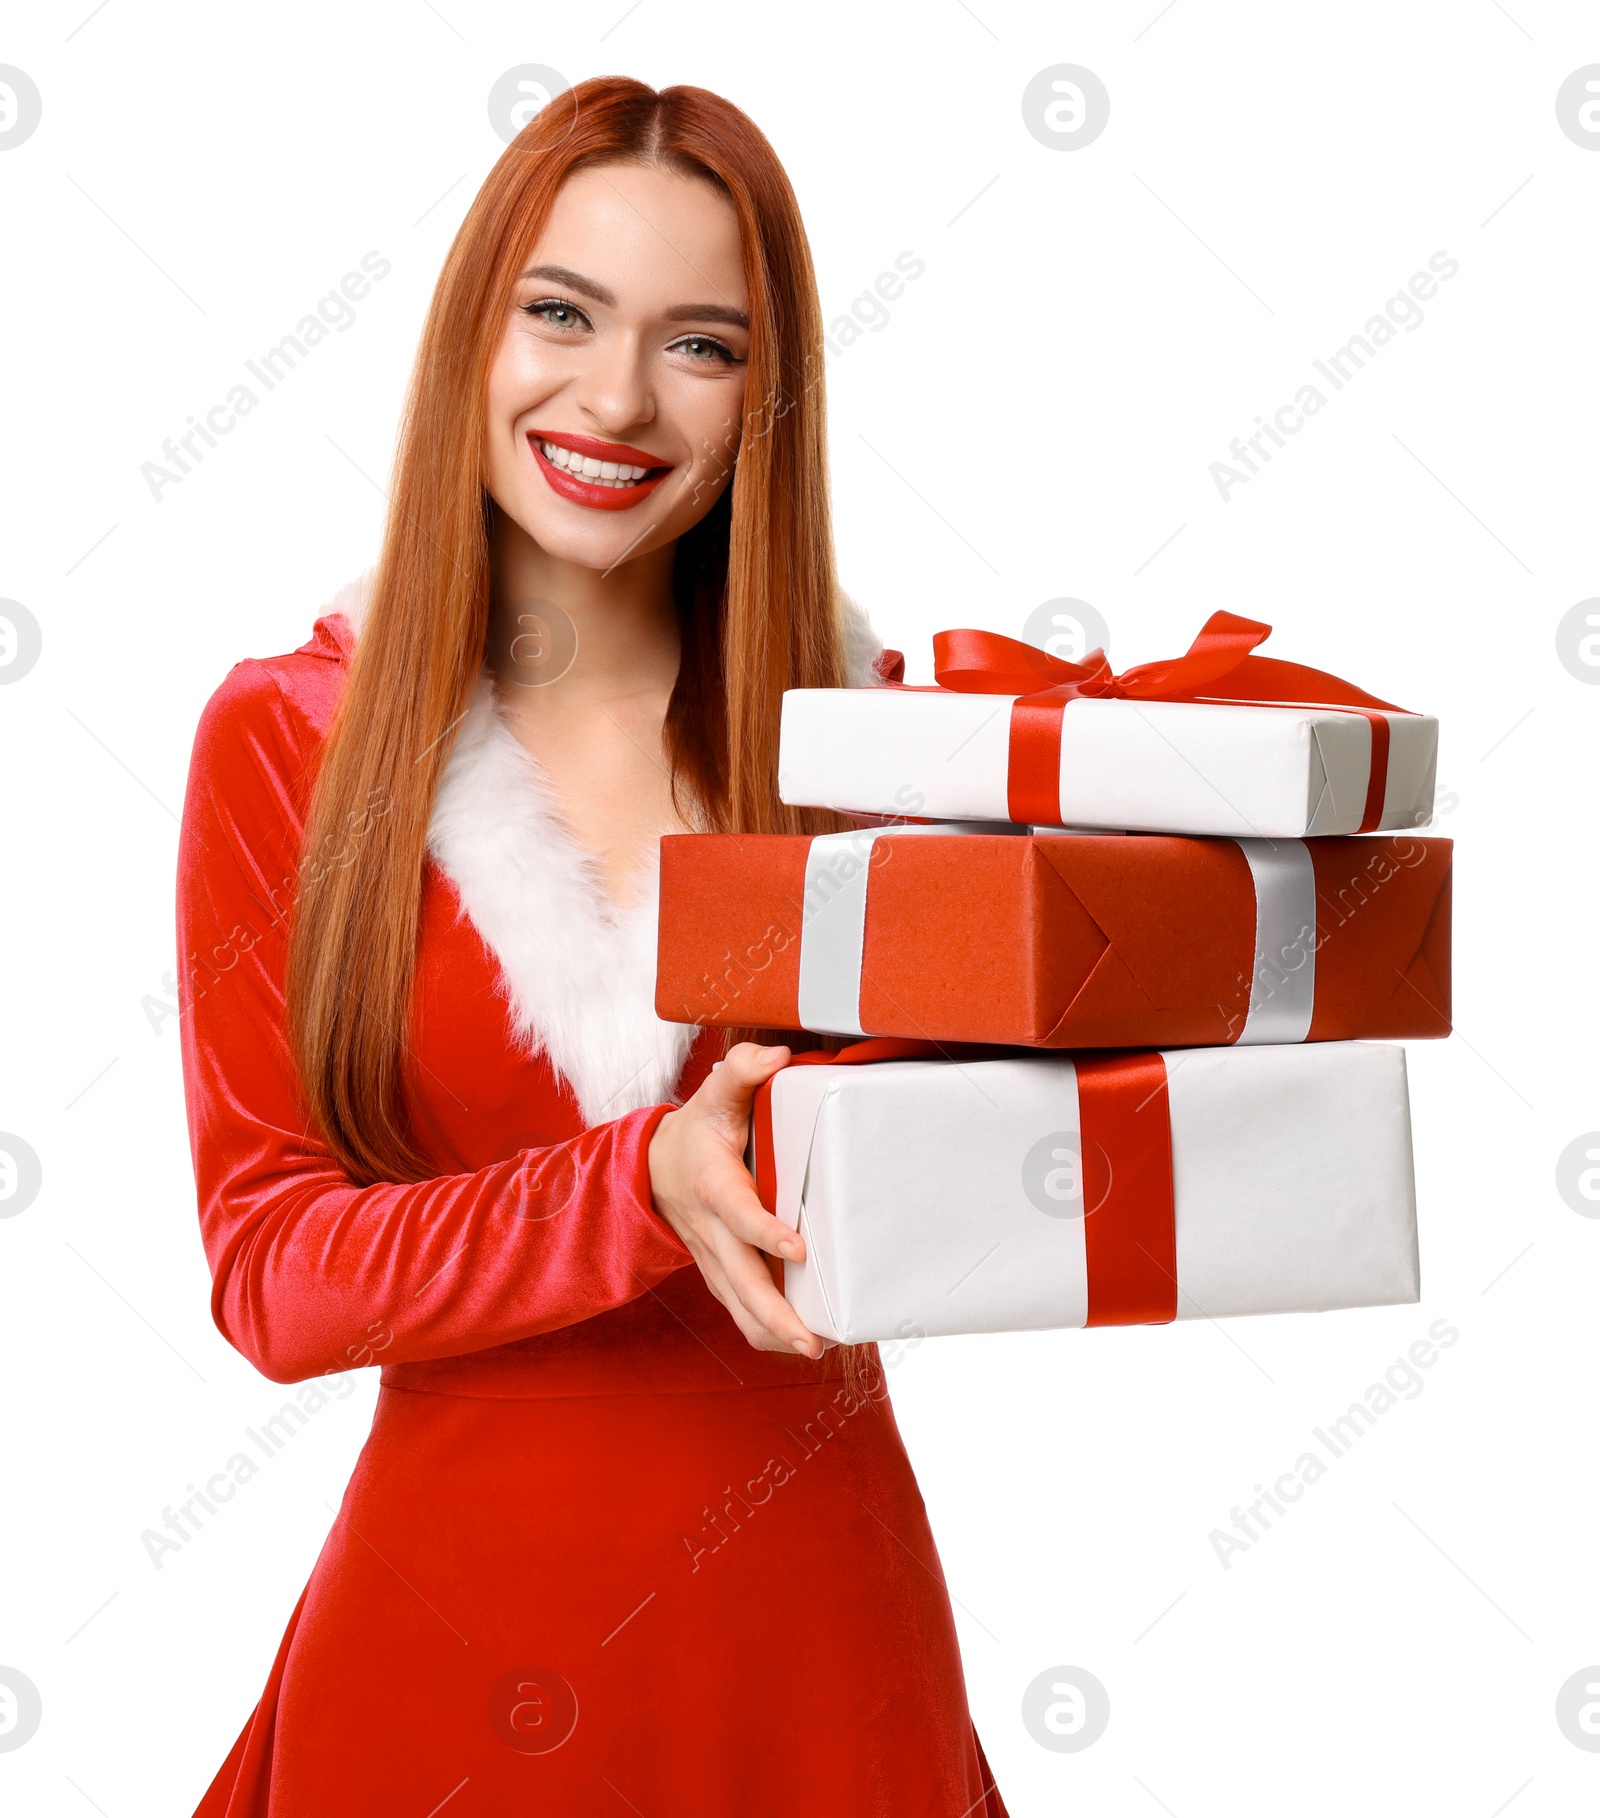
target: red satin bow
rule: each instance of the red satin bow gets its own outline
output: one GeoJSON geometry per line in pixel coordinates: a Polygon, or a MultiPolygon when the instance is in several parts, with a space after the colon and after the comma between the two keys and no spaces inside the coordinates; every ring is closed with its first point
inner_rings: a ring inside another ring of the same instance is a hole
{"type": "Polygon", "coordinates": [[[1371,764],[1360,832],[1373,831],[1381,820],[1387,776],[1390,712],[1406,712],[1325,671],[1252,654],[1272,631],[1268,625],[1221,610],[1211,615],[1185,655],[1113,672],[1103,651],[1096,649],[1081,663],[1073,663],[1015,639],[982,630],[960,629],[936,633],[933,640],[936,684],[953,692],[1016,695],[1012,712],[1008,811],[1014,821],[1052,824],[1060,818],[1059,775],[1062,715],[1069,700],[1081,697],[1239,705],[1310,705],[1357,711],[1367,717],[1372,729],[1371,764]]]}
{"type": "Polygon", "coordinates": [[[1067,698],[1082,696],[1144,700],[1313,705],[1403,711],[1336,676],[1306,666],[1251,654],[1271,633],[1271,626],[1221,610],[1211,615],[1184,656],[1137,665],[1117,675],[1100,649],[1093,650],[1082,664],[1073,663],[1015,639],[982,630],[960,629],[934,634],[935,679],[941,687],[961,692],[1028,695],[1046,691],[1067,698]]]}

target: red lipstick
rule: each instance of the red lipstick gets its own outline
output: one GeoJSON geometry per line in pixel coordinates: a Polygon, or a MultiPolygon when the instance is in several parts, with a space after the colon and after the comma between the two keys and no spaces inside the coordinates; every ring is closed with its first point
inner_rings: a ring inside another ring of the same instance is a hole
{"type": "Polygon", "coordinates": [[[533,430],[526,437],[538,467],[553,490],[560,496],[588,508],[616,511],[629,509],[650,495],[673,469],[673,463],[663,463],[648,451],[572,432],[544,432],[533,430]],[[542,445],[547,443],[595,460],[646,468],[646,476],[626,486],[599,485],[552,463],[544,454],[542,445]]]}

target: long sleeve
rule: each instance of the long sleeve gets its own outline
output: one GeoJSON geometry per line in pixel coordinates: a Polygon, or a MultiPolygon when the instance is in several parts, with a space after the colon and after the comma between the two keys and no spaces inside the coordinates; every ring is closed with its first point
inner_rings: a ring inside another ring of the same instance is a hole
{"type": "Polygon", "coordinates": [[[689,1260],[685,1246],[652,1208],[647,1147],[666,1105],[650,1107],[484,1168],[416,1183],[355,1185],[314,1130],[296,1078],[285,1021],[286,930],[302,840],[307,792],[321,737],[308,713],[265,664],[237,666],[207,706],[197,734],[186,798],[179,858],[178,915],[185,1087],[203,1238],[213,1277],[213,1315],[221,1332],[268,1377],[283,1382],[375,1361],[399,1363],[460,1355],[575,1323],[635,1299],[689,1260]]]}

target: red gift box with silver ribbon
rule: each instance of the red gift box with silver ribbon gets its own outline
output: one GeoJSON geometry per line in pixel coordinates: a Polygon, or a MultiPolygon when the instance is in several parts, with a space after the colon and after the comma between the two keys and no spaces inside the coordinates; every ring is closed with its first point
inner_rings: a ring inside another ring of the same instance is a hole
{"type": "Polygon", "coordinates": [[[1420,1293],[1405,1056],[1398,1046],[1349,1043],[971,1059],[898,1058],[918,1045],[884,1040],[798,1056],[757,1093],[752,1126],[752,1166],[763,1203],[806,1238],[806,1262],[780,1264],[786,1298],[811,1330],[834,1342],[860,1342],[930,1335],[1128,1324],[1411,1303],[1420,1293]]]}
{"type": "Polygon", "coordinates": [[[679,835],[662,840],[656,1012],[673,1022],[1060,1048],[1240,1044],[1447,1036],[1450,1028],[1450,842],[1406,834],[1311,841],[994,833],[975,824],[865,829],[827,836],[679,835]]]}
{"type": "Polygon", "coordinates": [[[936,687],[904,686],[896,653],[887,653],[882,688],[789,690],[783,699],[778,789],[783,802],[862,814],[980,820],[1262,838],[1291,838],[1417,828],[1432,818],[1438,721],[1394,706],[1325,671],[1253,654],[1272,628],[1222,611],[1212,616],[1186,655],[1114,673],[1099,650],[1075,664],[1010,638],[975,630],[942,631],[934,639],[936,687]]]}

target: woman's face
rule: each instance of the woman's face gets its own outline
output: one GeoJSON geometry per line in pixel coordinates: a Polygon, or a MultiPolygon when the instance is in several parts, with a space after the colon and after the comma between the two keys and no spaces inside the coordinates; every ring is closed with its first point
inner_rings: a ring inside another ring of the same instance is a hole
{"type": "Polygon", "coordinates": [[[707,182],[653,167],[621,163],[579,170],[564,184],[542,237],[522,274],[489,379],[486,484],[497,505],[549,555],[602,571],[674,541],[705,515],[730,481],[743,420],[749,340],[748,305],[737,219],[729,201],[707,182]]]}

